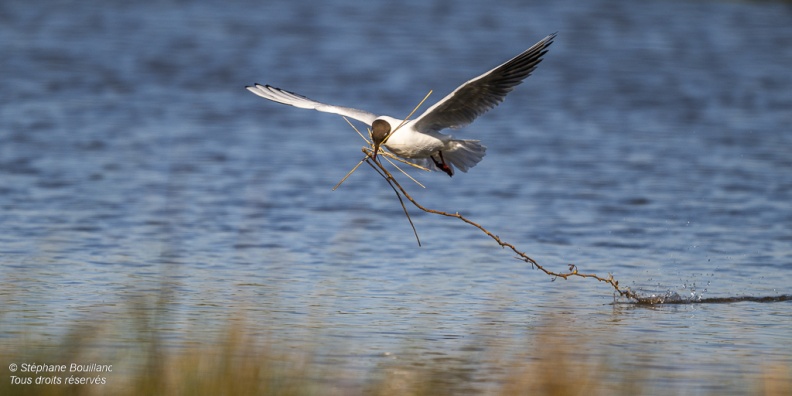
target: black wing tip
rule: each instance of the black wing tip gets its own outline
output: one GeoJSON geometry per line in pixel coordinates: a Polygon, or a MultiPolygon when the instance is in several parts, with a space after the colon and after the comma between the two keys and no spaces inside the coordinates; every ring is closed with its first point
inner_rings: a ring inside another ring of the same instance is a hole
{"type": "Polygon", "coordinates": [[[549,48],[557,34],[556,32],[550,34],[527,49],[508,62],[504,66],[509,64],[518,69],[523,70],[528,73],[519,79],[521,80],[528,77],[536,66],[543,60],[544,55],[548,52],[549,48]]]}
{"type": "Polygon", "coordinates": [[[553,32],[545,37],[525,51],[524,53],[532,53],[538,51],[540,52],[538,56],[540,57],[544,55],[547,51],[548,47],[553,44],[554,40],[557,36],[558,32],[553,32]]]}
{"type": "Polygon", "coordinates": [[[257,83],[253,83],[253,85],[246,85],[245,88],[257,88],[262,89],[260,88],[273,89],[277,89],[279,88],[275,88],[267,84],[261,85],[263,84],[257,83]]]}
{"type": "Polygon", "coordinates": [[[542,48],[543,51],[546,51],[547,47],[549,47],[554,41],[554,40],[557,36],[558,32],[553,32],[538,42],[533,47],[537,48],[542,48]]]}

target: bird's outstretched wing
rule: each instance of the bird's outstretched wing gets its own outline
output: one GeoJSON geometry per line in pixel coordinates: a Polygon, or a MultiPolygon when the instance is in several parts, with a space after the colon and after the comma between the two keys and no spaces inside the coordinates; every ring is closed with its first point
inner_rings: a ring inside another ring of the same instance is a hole
{"type": "Polygon", "coordinates": [[[318,111],[337,114],[351,118],[365,123],[369,125],[378,117],[375,114],[362,110],[347,107],[337,106],[321,103],[300,95],[267,85],[254,84],[253,86],[247,86],[246,89],[259,96],[272,101],[300,108],[309,109],[313,109],[318,111]]]}
{"type": "Polygon", "coordinates": [[[474,121],[477,117],[498,105],[504,100],[506,95],[530,75],[540,62],[556,35],[552,33],[522,53],[503,64],[465,83],[428,109],[419,117],[415,121],[414,128],[422,132],[435,132],[445,128],[457,128],[465,126],[474,121]]]}

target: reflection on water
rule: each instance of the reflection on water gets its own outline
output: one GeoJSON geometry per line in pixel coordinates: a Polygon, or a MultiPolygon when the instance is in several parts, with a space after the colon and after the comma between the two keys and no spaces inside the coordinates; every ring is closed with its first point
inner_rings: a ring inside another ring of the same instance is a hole
{"type": "Polygon", "coordinates": [[[733,303],[746,302],[767,303],[792,301],[792,295],[760,296],[747,296],[723,297],[705,298],[693,295],[689,297],[684,297],[675,292],[668,295],[658,296],[654,295],[645,297],[637,302],[640,305],[673,304],[714,304],[733,303]]]}
{"type": "MultiPolygon", "coordinates": [[[[166,343],[209,344],[236,312],[282,348],[317,350],[318,360],[359,374],[379,364],[388,353],[421,358],[462,359],[470,347],[511,349],[533,335],[548,313],[561,316],[569,337],[618,335],[620,340],[597,343],[597,354],[624,353],[631,367],[659,369],[664,386],[716,392],[730,388],[733,373],[758,374],[760,362],[790,366],[789,340],[788,275],[792,267],[792,134],[792,74],[791,10],[784,2],[624,2],[602,0],[525,5],[505,1],[486,5],[433,2],[291,2],[76,4],[3,3],[0,7],[0,44],[10,56],[0,64],[4,84],[0,104],[0,335],[7,350],[16,338],[59,339],[77,322],[100,322],[133,329],[139,312],[153,313],[150,323],[166,343]],[[692,304],[626,310],[603,284],[577,279],[551,281],[460,221],[411,212],[424,247],[418,248],[391,189],[369,169],[359,169],[337,192],[330,189],[360,157],[361,139],[338,117],[270,104],[243,90],[251,82],[269,83],[318,99],[402,117],[432,88],[434,100],[556,30],[559,36],[538,70],[499,107],[454,135],[483,140],[489,155],[467,175],[418,174],[427,188],[409,187],[416,200],[432,209],[462,213],[555,271],[574,263],[582,272],[614,275],[623,285],[646,295],[690,295],[692,284],[704,302],[750,297],[739,304],[692,304]],[[754,304],[765,298],[785,300],[774,304],[754,304]]],[[[109,349],[132,344],[135,334],[119,331],[103,339],[109,349]]],[[[481,360],[469,365],[482,373],[498,371],[498,362],[481,360]]]]}

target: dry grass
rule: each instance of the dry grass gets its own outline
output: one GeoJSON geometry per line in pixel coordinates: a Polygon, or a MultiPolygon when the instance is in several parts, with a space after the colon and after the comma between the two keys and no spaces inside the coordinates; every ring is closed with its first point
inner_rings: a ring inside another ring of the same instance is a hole
{"type": "MultiPolygon", "coordinates": [[[[28,362],[48,363],[74,361],[113,362],[115,371],[103,374],[107,379],[106,385],[10,385],[10,371],[0,386],[0,395],[84,395],[103,394],[126,395],[449,395],[485,394],[506,395],[579,395],[650,394],[647,382],[654,374],[646,369],[630,370],[620,356],[604,356],[585,347],[594,345],[585,339],[571,342],[551,325],[530,340],[524,351],[500,360],[498,351],[481,351],[471,354],[470,360],[424,361],[386,360],[363,375],[314,361],[312,350],[284,351],[248,334],[246,326],[235,322],[213,345],[165,347],[157,331],[147,331],[133,347],[113,348],[107,346],[116,332],[109,328],[76,326],[70,334],[52,344],[40,341],[20,341],[17,348],[0,350],[4,364],[28,362]],[[489,378],[475,369],[480,358],[502,367],[500,378],[489,378]]],[[[766,366],[758,378],[743,378],[754,395],[792,395],[792,376],[787,365],[766,366]]],[[[31,375],[17,372],[21,378],[31,375]]]]}

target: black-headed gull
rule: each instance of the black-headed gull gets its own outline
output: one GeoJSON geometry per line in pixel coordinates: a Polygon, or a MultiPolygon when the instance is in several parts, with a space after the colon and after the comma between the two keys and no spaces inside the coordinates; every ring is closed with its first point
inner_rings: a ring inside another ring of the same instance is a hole
{"type": "Polygon", "coordinates": [[[402,124],[403,120],[383,115],[379,116],[363,110],[325,104],[294,93],[267,85],[257,84],[245,87],[254,94],[276,102],[302,108],[337,114],[358,120],[371,126],[375,154],[382,145],[395,155],[432,170],[441,170],[453,177],[455,167],[465,172],[480,162],[487,148],[477,140],[460,140],[439,132],[446,128],[460,128],[473,122],[477,117],[501,103],[511,91],[533,72],[555,37],[554,32],[517,56],[495,68],[463,84],[415,119],[402,124]]]}

